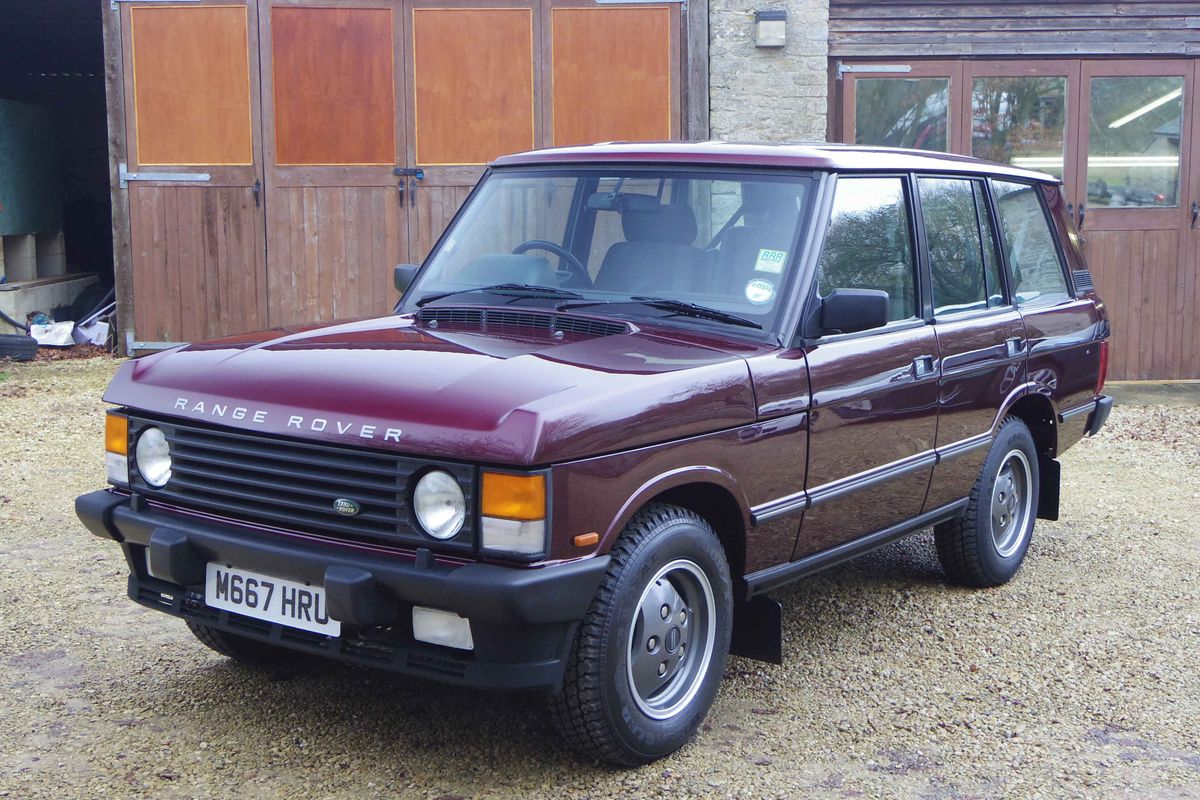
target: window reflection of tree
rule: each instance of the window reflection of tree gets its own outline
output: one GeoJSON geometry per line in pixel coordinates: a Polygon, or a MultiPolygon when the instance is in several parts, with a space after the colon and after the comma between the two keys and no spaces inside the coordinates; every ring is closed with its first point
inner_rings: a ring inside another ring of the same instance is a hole
{"type": "Polygon", "coordinates": [[[947,150],[948,79],[888,79],[860,79],[856,85],[855,141],[860,144],[905,147],[942,151],[947,150]]]}
{"type": "MultiPolygon", "coordinates": [[[[887,291],[890,299],[889,320],[901,320],[916,316],[916,310],[911,243],[907,218],[898,192],[899,181],[870,181],[879,185],[879,199],[869,207],[861,207],[859,192],[848,203],[843,200],[835,210],[827,235],[819,271],[818,287],[821,295],[826,296],[835,288],[861,288],[887,291]],[[845,208],[853,202],[859,208],[845,208]]],[[[840,199],[845,198],[844,184],[860,182],[848,180],[838,186],[840,199]]]]}

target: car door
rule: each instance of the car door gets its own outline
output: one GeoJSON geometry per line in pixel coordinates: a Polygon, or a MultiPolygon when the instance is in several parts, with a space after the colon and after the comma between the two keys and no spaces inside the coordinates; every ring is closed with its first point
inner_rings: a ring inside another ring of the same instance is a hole
{"type": "Polygon", "coordinates": [[[1025,327],[1002,280],[1002,263],[984,180],[955,176],[916,176],[921,226],[940,362],[939,413],[936,442],[938,458],[924,508],[929,511],[968,496],[988,451],[994,418],[1008,396],[1024,382],[1026,345],[1025,327]]]}
{"type": "Polygon", "coordinates": [[[808,500],[793,560],[889,527],[921,513],[933,464],[938,405],[936,339],[920,297],[909,177],[901,175],[839,176],[828,228],[809,307],[838,289],[875,289],[888,293],[888,322],[880,327],[854,333],[823,332],[809,341],[806,354],[811,391],[810,432],[806,489],[808,500]]]}

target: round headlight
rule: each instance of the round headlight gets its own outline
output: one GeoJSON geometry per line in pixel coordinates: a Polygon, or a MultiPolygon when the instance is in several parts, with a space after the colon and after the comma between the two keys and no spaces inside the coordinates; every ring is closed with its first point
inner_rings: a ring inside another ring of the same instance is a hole
{"type": "Polygon", "coordinates": [[[466,505],[464,496],[457,480],[447,472],[434,470],[421,477],[414,490],[413,499],[413,508],[418,521],[426,533],[435,538],[443,540],[453,537],[461,530],[466,516],[466,505]]]}
{"type": "Polygon", "coordinates": [[[156,427],[147,427],[139,434],[135,451],[136,466],[143,479],[149,484],[155,487],[162,487],[170,480],[172,472],[172,463],[169,444],[163,431],[156,427]]]}

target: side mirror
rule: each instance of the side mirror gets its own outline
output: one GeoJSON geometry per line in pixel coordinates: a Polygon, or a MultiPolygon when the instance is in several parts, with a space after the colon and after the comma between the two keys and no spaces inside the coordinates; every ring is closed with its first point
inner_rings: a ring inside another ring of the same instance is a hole
{"type": "Polygon", "coordinates": [[[889,310],[889,294],[882,290],[838,288],[821,300],[820,325],[824,332],[852,333],[883,326],[888,322],[889,310]]]}
{"type": "Polygon", "coordinates": [[[394,267],[394,283],[397,290],[403,295],[412,283],[420,268],[420,265],[410,264],[401,264],[394,267]]]}

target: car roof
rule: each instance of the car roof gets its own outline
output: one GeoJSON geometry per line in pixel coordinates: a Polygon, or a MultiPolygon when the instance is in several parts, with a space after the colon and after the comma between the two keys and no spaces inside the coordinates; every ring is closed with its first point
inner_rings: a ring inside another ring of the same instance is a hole
{"type": "Polygon", "coordinates": [[[560,165],[619,161],[639,163],[738,166],[785,167],[843,172],[864,171],[917,171],[1005,176],[1059,184],[1059,179],[1044,173],[959,155],[900,148],[818,143],[774,144],[707,141],[703,142],[618,142],[537,150],[504,156],[494,161],[492,166],[503,167],[527,165],[560,165]]]}

